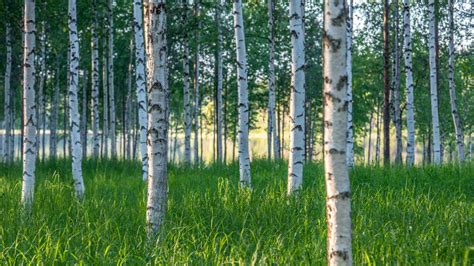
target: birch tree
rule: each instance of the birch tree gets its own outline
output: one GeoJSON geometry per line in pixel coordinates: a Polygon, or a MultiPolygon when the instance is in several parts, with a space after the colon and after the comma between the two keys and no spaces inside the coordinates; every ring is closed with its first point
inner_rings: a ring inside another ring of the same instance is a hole
{"type": "Polygon", "coordinates": [[[79,41],[77,29],[76,8],[76,0],[68,0],[69,33],[70,55],[69,62],[70,60],[69,77],[69,121],[71,136],[72,166],[72,171],[74,182],[74,187],[78,198],[80,199],[84,198],[85,188],[82,175],[82,150],[80,130],[80,117],[79,113],[77,89],[79,81],[79,75],[78,71],[79,65],[79,41]]]}
{"type": "Polygon", "coordinates": [[[57,138],[58,116],[59,101],[60,87],[60,77],[59,60],[57,60],[57,65],[55,73],[55,90],[51,101],[52,105],[51,108],[52,108],[51,112],[50,123],[50,155],[52,159],[56,159],[57,157],[57,138]]]}
{"type": "MultiPolygon", "coordinates": [[[[44,115],[46,111],[45,109],[44,92],[44,87],[46,76],[46,25],[44,20],[41,24],[42,25],[42,29],[40,37],[40,45],[41,47],[39,59],[40,70],[39,75],[39,80],[37,100],[37,110],[36,114],[37,120],[37,132],[36,136],[37,140],[37,153],[39,157],[40,144],[41,142],[40,140],[41,134],[40,128],[44,128],[44,115]]],[[[44,148],[44,142],[43,145],[44,148]]],[[[44,155],[43,158],[44,160],[44,155]]]]}
{"type": "Polygon", "coordinates": [[[346,19],[346,2],[325,0],[324,5],[323,69],[324,81],[323,85],[324,97],[324,140],[326,192],[327,190],[326,207],[328,230],[328,265],[352,265],[352,254],[351,241],[352,237],[351,220],[351,198],[349,177],[346,160],[347,136],[347,81],[346,54],[347,50],[346,19]]]}
{"type": "Polygon", "coordinates": [[[103,126],[102,135],[103,143],[102,147],[103,151],[103,157],[108,158],[108,154],[109,130],[109,116],[108,97],[109,93],[108,92],[108,75],[107,77],[108,65],[106,51],[106,45],[107,47],[105,40],[103,42],[103,49],[102,56],[103,64],[102,68],[103,72],[102,78],[103,76],[103,126]]]}
{"type": "Polygon", "coordinates": [[[292,73],[291,86],[290,109],[291,132],[290,135],[290,150],[288,172],[288,194],[291,194],[301,188],[303,180],[303,170],[305,151],[305,115],[304,111],[305,101],[305,75],[304,71],[305,63],[304,40],[304,32],[302,8],[304,6],[301,0],[291,0],[289,9],[290,15],[290,28],[292,48],[292,65],[291,69],[292,73]]]}
{"type": "Polygon", "coordinates": [[[143,31],[143,25],[142,0],[134,0],[133,10],[134,28],[135,54],[135,72],[136,92],[138,107],[138,121],[140,133],[139,139],[140,151],[142,166],[142,179],[146,180],[148,176],[148,159],[146,139],[147,139],[147,108],[146,87],[145,64],[145,51],[143,31]]]}
{"type": "Polygon", "coordinates": [[[406,76],[406,108],[407,130],[406,164],[411,167],[415,161],[415,131],[414,108],[414,99],[413,84],[412,61],[412,51],[411,36],[410,9],[410,0],[403,0],[404,10],[404,64],[406,76]]]}
{"type": "Polygon", "coordinates": [[[437,73],[436,56],[435,33],[435,26],[436,22],[435,13],[435,0],[429,0],[428,14],[429,16],[429,57],[430,79],[430,90],[432,122],[433,146],[433,155],[434,153],[433,161],[436,165],[441,163],[440,133],[439,124],[438,105],[437,82],[437,73]]]}
{"type": "Polygon", "coordinates": [[[456,136],[456,141],[458,153],[458,160],[463,163],[464,159],[464,136],[461,123],[460,117],[457,110],[457,105],[455,89],[454,72],[455,59],[454,38],[454,24],[453,13],[454,5],[453,0],[449,0],[448,3],[449,29],[449,39],[448,52],[449,60],[448,64],[449,72],[449,83],[450,97],[451,111],[455,130],[456,136]]]}
{"type": "Polygon", "coordinates": [[[82,148],[83,158],[87,158],[87,134],[88,130],[87,125],[87,111],[88,107],[87,100],[88,75],[88,71],[84,69],[83,78],[82,98],[82,102],[81,129],[81,138],[82,148]]]}
{"type": "Polygon", "coordinates": [[[347,139],[347,163],[349,167],[354,167],[354,143],[353,124],[352,111],[353,113],[352,86],[352,49],[353,13],[353,0],[348,0],[348,7],[347,28],[346,26],[347,34],[347,58],[346,62],[347,66],[347,92],[348,108],[347,139]]]}
{"type": "Polygon", "coordinates": [[[34,199],[35,169],[37,142],[36,141],[36,114],[35,75],[35,40],[36,34],[35,11],[35,0],[25,0],[24,2],[23,39],[24,37],[23,58],[23,128],[24,132],[23,139],[23,177],[22,184],[21,203],[29,209],[34,199]]]}
{"type": "Polygon", "coordinates": [[[109,105],[110,131],[111,145],[111,154],[112,158],[116,158],[116,125],[115,102],[114,77],[114,70],[113,66],[114,62],[113,54],[114,52],[113,35],[114,26],[113,21],[113,0],[108,0],[108,66],[108,83],[109,105]]]}
{"type": "MultiPolygon", "coordinates": [[[[189,54],[189,41],[188,32],[184,29],[183,44],[183,90],[184,100],[183,98],[184,106],[184,129],[185,137],[184,141],[185,149],[184,160],[186,164],[191,164],[191,140],[192,120],[191,111],[190,86],[190,77],[189,54]]],[[[188,0],[183,0],[183,11],[182,16],[183,25],[188,25],[188,0]]]]}
{"type": "Polygon", "coordinates": [[[166,80],[167,68],[166,12],[165,5],[165,0],[149,0],[145,2],[145,31],[147,44],[148,94],[148,140],[147,142],[149,158],[148,178],[147,209],[146,213],[147,233],[150,240],[154,239],[158,234],[162,228],[167,205],[167,160],[168,154],[167,150],[168,146],[168,89],[166,80]]]}
{"type": "Polygon", "coordinates": [[[395,137],[396,141],[395,150],[396,153],[395,160],[396,163],[402,163],[402,128],[401,121],[400,98],[400,64],[399,41],[399,21],[398,0],[393,0],[394,17],[393,28],[394,41],[393,42],[393,49],[392,56],[393,54],[392,65],[392,95],[393,115],[394,115],[393,119],[395,127],[395,137]]]}
{"type": "Polygon", "coordinates": [[[251,187],[251,180],[250,165],[248,136],[249,132],[249,113],[248,90],[248,82],[247,78],[248,74],[248,67],[245,40],[243,16],[242,0],[234,0],[233,5],[234,24],[237,59],[236,63],[237,65],[238,105],[239,121],[238,120],[239,128],[238,133],[239,165],[240,187],[251,187]]]}
{"type": "Polygon", "coordinates": [[[222,45],[223,41],[221,19],[222,21],[221,14],[223,7],[222,0],[218,0],[218,5],[216,11],[217,33],[217,91],[216,100],[217,120],[216,118],[217,126],[216,124],[217,130],[217,141],[216,139],[217,145],[217,160],[220,164],[223,160],[222,147],[223,144],[222,139],[222,132],[223,134],[222,127],[223,123],[222,108],[222,99],[223,77],[223,56],[222,45]]]}
{"type": "Polygon", "coordinates": [[[384,85],[384,99],[383,122],[384,144],[384,164],[386,165],[390,164],[390,99],[389,66],[390,62],[389,47],[389,0],[384,0],[384,18],[383,27],[384,45],[383,49],[384,59],[384,69],[383,73],[384,85]]]}
{"type": "Polygon", "coordinates": [[[92,34],[91,49],[92,61],[91,59],[92,67],[92,90],[91,94],[92,108],[92,122],[93,142],[92,146],[93,156],[98,159],[99,155],[100,147],[99,124],[99,61],[99,45],[98,32],[97,16],[98,18],[97,9],[97,0],[93,0],[92,4],[93,8],[93,17],[92,34]]]}
{"type": "MultiPolygon", "coordinates": [[[[10,142],[13,142],[13,138],[11,133],[13,126],[11,122],[12,121],[11,112],[12,114],[11,105],[11,101],[10,97],[11,93],[11,79],[12,57],[11,28],[10,22],[8,17],[6,20],[5,42],[6,48],[6,60],[4,80],[4,112],[5,130],[3,156],[5,162],[12,162],[13,159],[10,155],[10,142]]],[[[8,15],[8,9],[7,12],[8,15]]]]}
{"type": "Polygon", "coordinates": [[[268,19],[269,35],[268,39],[269,43],[269,58],[268,62],[269,66],[268,81],[269,92],[268,109],[268,130],[267,134],[268,146],[268,157],[271,158],[272,154],[272,144],[273,146],[273,158],[276,160],[280,158],[279,141],[277,134],[276,123],[276,104],[275,81],[275,34],[274,17],[275,5],[273,0],[268,0],[268,19]]]}

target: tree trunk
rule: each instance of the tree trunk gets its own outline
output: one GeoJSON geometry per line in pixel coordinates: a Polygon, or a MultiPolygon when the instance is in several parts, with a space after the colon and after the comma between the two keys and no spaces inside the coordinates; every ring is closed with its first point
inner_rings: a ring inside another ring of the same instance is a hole
{"type": "Polygon", "coordinates": [[[138,121],[140,133],[140,141],[139,141],[142,166],[142,179],[147,181],[148,175],[148,161],[147,146],[146,142],[147,138],[147,97],[146,92],[145,59],[145,51],[143,31],[143,25],[142,2],[141,0],[134,0],[134,23],[135,57],[135,79],[137,90],[138,116],[138,121]]]}
{"type": "Polygon", "coordinates": [[[380,123],[381,125],[380,120],[381,116],[380,115],[380,106],[379,99],[377,99],[377,111],[376,116],[377,114],[376,132],[376,143],[375,152],[376,160],[375,158],[376,164],[378,164],[379,166],[380,160],[380,123]]]}
{"type": "Polygon", "coordinates": [[[324,98],[325,103],[324,107],[325,173],[327,195],[326,200],[326,209],[328,230],[328,265],[352,265],[352,254],[351,241],[352,237],[351,220],[351,197],[349,177],[346,158],[347,138],[347,101],[346,34],[346,12],[345,1],[333,1],[325,0],[324,5],[324,24],[323,51],[324,98]]]}
{"type": "Polygon", "coordinates": [[[457,109],[457,105],[455,89],[454,71],[455,61],[454,38],[454,22],[453,13],[454,5],[453,0],[448,0],[449,25],[449,44],[448,48],[449,60],[449,81],[451,109],[453,120],[456,136],[456,141],[458,153],[458,159],[461,164],[464,160],[464,135],[462,129],[461,121],[457,109]]]}
{"type": "MultiPolygon", "coordinates": [[[[185,148],[184,157],[184,162],[189,165],[191,162],[191,141],[192,119],[192,114],[191,116],[192,109],[190,91],[190,79],[189,56],[189,40],[188,33],[185,29],[184,33],[183,48],[183,84],[184,106],[184,131],[185,135],[184,144],[185,148]]],[[[188,11],[188,0],[183,0],[183,7],[184,9],[182,15],[183,25],[188,25],[188,17],[187,19],[188,11]]]]}
{"type": "Polygon", "coordinates": [[[92,59],[91,61],[92,65],[92,91],[91,95],[92,105],[92,121],[93,141],[93,145],[92,149],[94,158],[98,158],[100,150],[99,122],[100,118],[99,117],[99,46],[97,18],[98,17],[97,10],[97,0],[93,0],[93,14],[92,37],[91,47],[92,59]]]}
{"type": "Polygon", "coordinates": [[[114,78],[114,70],[113,66],[114,62],[114,52],[113,33],[114,29],[113,18],[113,4],[114,0],[108,0],[108,62],[108,83],[109,105],[110,131],[111,147],[111,157],[115,159],[117,151],[116,129],[116,120],[115,101],[114,78]]]}
{"type": "Polygon", "coordinates": [[[402,163],[402,128],[401,121],[400,98],[400,63],[399,40],[399,21],[398,0],[393,0],[394,10],[394,25],[393,29],[394,39],[393,47],[392,78],[392,93],[393,99],[392,103],[394,112],[394,117],[393,119],[396,131],[396,147],[395,163],[400,164],[402,163]]]}
{"type": "Polygon", "coordinates": [[[431,108],[432,118],[433,142],[433,148],[434,158],[433,162],[436,164],[441,164],[440,138],[439,120],[438,109],[438,103],[437,80],[436,53],[435,36],[435,26],[436,22],[435,13],[435,0],[429,0],[429,55],[430,77],[431,108]]]}
{"type": "Polygon", "coordinates": [[[195,101],[194,112],[194,121],[195,125],[194,130],[194,160],[196,164],[200,162],[199,153],[199,130],[200,126],[199,122],[200,110],[200,86],[199,82],[200,74],[200,30],[201,26],[200,13],[200,0],[196,0],[194,7],[195,16],[198,22],[197,29],[195,35],[195,40],[197,44],[196,46],[194,68],[194,96],[195,101]]]}
{"type": "Polygon", "coordinates": [[[275,5],[273,0],[268,0],[268,13],[269,21],[268,19],[269,35],[269,78],[269,91],[268,114],[268,131],[267,136],[268,144],[268,157],[271,158],[272,146],[273,144],[273,158],[277,161],[280,157],[280,150],[276,128],[276,115],[275,111],[276,107],[275,77],[275,40],[274,17],[275,5]]]}
{"type": "MultiPolygon", "coordinates": [[[[4,80],[4,116],[5,126],[4,149],[4,161],[8,163],[13,163],[13,157],[10,149],[14,146],[10,144],[14,142],[14,134],[12,134],[13,129],[12,118],[12,112],[10,94],[11,96],[11,79],[12,57],[12,53],[11,30],[12,30],[9,19],[7,17],[6,22],[5,42],[6,48],[6,60],[4,80]]],[[[7,13],[8,15],[8,8],[7,13]]]]}
{"type": "Polygon", "coordinates": [[[145,2],[145,31],[147,43],[148,95],[148,138],[147,142],[149,158],[149,166],[148,170],[149,176],[148,185],[146,218],[147,232],[149,240],[155,240],[162,228],[163,223],[167,206],[167,192],[168,188],[167,184],[168,132],[168,97],[169,97],[166,77],[167,71],[167,53],[165,0],[149,0],[145,2]]]}
{"type": "Polygon", "coordinates": [[[373,112],[371,112],[369,122],[369,129],[368,146],[368,160],[367,158],[368,164],[372,164],[372,158],[371,154],[372,146],[372,140],[373,122],[373,112]]]}
{"type": "Polygon", "coordinates": [[[55,76],[56,81],[54,94],[52,98],[51,114],[50,121],[50,156],[54,161],[57,157],[57,135],[58,115],[58,111],[60,88],[60,83],[59,85],[60,78],[60,74],[59,61],[58,59],[57,66],[55,76]]]}
{"type": "Polygon", "coordinates": [[[384,51],[384,73],[383,71],[384,79],[384,112],[383,121],[384,143],[384,165],[390,165],[390,97],[389,66],[390,62],[389,45],[389,39],[390,41],[389,32],[389,0],[384,0],[384,51]]]}
{"type": "Polygon", "coordinates": [[[88,78],[88,71],[84,69],[84,76],[82,92],[82,105],[81,130],[81,134],[82,150],[83,158],[87,158],[87,134],[88,130],[87,123],[87,117],[88,103],[87,98],[88,78]]]}
{"type": "Polygon", "coordinates": [[[239,159],[240,181],[240,187],[251,187],[251,180],[248,136],[249,134],[249,113],[248,90],[248,83],[247,78],[248,70],[247,55],[246,51],[244,27],[243,15],[242,0],[235,0],[233,4],[234,14],[235,39],[237,51],[237,62],[238,90],[239,122],[238,140],[239,142],[239,159]]]}
{"type": "Polygon", "coordinates": [[[77,29],[76,8],[76,0],[69,0],[68,10],[69,24],[70,59],[69,78],[70,76],[69,87],[69,120],[71,135],[72,165],[72,171],[74,182],[74,187],[78,198],[83,200],[85,189],[82,174],[82,150],[80,130],[80,117],[78,105],[78,100],[77,89],[79,82],[79,75],[78,71],[79,65],[79,41],[77,29]]]}
{"type": "Polygon", "coordinates": [[[305,115],[304,111],[305,101],[305,62],[304,39],[303,13],[304,3],[300,0],[291,0],[290,5],[290,28],[292,47],[292,71],[290,109],[290,119],[291,123],[290,138],[290,148],[288,172],[288,182],[287,193],[290,194],[301,189],[303,178],[303,171],[305,148],[305,115]]]}
{"type": "Polygon", "coordinates": [[[406,108],[407,112],[406,116],[407,122],[407,136],[406,159],[406,163],[408,167],[414,165],[415,159],[415,131],[414,108],[414,99],[413,84],[412,61],[412,51],[411,36],[410,9],[410,0],[404,0],[404,62],[406,77],[406,108]]]}
{"type": "Polygon", "coordinates": [[[223,7],[222,0],[219,1],[216,14],[217,28],[218,33],[217,44],[217,84],[216,107],[217,113],[216,126],[217,128],[216,133],[217,141],[216,139],[217,145],[217,159],[218,163],[222,163],[223,159],[222,144],[222,126],[223,122],[222,109],[222,100],[223,78],[223,58],[222,45],[223,41],[221,19],[222,21],[221,14],[223,7]]]}
{"type": "Polygon", "coordinates": [[[347,66],[347,89],[348,111],[348,124],[347,133],[348,131],[347,140],[347,163],[349,167],[354,167],[354,144],[353,121],[352,114],[353,110],[352,81],[352,42],[353,20],[353,0],[348,0],[348,7],[347,28],[346,26],[347,34],[347,58],[346,62],[347,66]]]}
{"type": "Polygon", "coordinates": [[[36,33],[35,16],[35,0],[24,0],[24,27],[23,80],[23,126],[24,130],[23,163],[23,175],[21,199],[21,203],[28,208],[30,208],[34,197],[35,174],[36,152],[37,147],[36,138],[36,126],[35,81],[35,37],[36,33]]]}
{"type": "Polygon", "coordinates": [[[103,156],[104,158],[108,158],[109,152],[108,153],[109,131],[109,114],[108,109],[109,111],[108,102],[108,79],[107,74],[108,68],[107,55],[106,57],[107,46],[105,40],[103,42],[103,53],[102,51],[103,59],[103,76],[102,74],[103,80],[103,134],[102,132],[103,138],[103,156]]]}
{"type": "MultiPolygon", "coordinates": [[[[40,37],[40,43],[41,47],[39,59],[40,70],[39,75],[39,82],[37,100],[37,110],[36,114],[37,122],[37,132],[36,136],[37,150],[36,149],[39,158],[39,152],[42,142],[40,141],[44,139],[41,138],[41,128],[44,124],[42,119],[44,118],[43,114],[45,113],[44,86],[46,77],[47,76],[46,71],[46,25],[44,21],[42,21],[42,31],[40,37]]],[[[44,159],[44,155],[42,158],[44,159]]]]}

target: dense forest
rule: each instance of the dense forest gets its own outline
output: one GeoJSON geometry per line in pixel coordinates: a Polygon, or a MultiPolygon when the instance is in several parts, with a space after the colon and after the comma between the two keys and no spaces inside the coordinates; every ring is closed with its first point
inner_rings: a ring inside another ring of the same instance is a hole
{"type": "Polygon", "coordinates": [[[197,264],[254,263],[350,265],[364,263],[442,264],[474,262],[472,216],[473,183],[472,140],[474,125],[474,78],[473,7],[471,1],[457,0],[392,1],[240,0],[74,0],[64,1],[4,0],[0,1],[0,59],[0,98],[5,102],[0,114],[0,197],[4,204],[0,209],[0,252],[0,263],[68,263],[197,264]],[[398,242],[409,243],[411,239],[389,231],[390,217],[400,230],[416,227],[413,243],[419,243],[419,254],[398,242]],[[440,206],[426,212],[437,218],[423,230],[421,213],[428,203],[440,206]],[[378,225],[366,224],[371,214],[382,222],[378,225]],[[97,250],[78,251],[87,242],[97,250]],[[102,218],[114,226],[99,229],[102,218]],[[444,229],[451,242],[439,241],[444,229]],[[453,219],[455,228],[442,229],[453,219]],[[408,204],[399,211],[394,209],[397,204],[408,204]],[[372,192],[378,200],[366,198],[372,192]],[[178,239],[175,233],[192,240],[178,239]],[[74,236],[70,247],[68,235],[74,236]]]}

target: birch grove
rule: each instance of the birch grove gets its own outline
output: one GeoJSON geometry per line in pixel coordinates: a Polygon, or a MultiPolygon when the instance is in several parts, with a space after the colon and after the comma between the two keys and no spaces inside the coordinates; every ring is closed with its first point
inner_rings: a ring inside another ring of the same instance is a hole
{"type": "Polygon", "coordinates": [[[349,177],[346,159],[347,137],[347,75],[346,60],[347,44],[346,23],[347,13],[345,1],[336,1],[324,0],[324,23],[323,50],[323,74],[324,78],[323,91],[325,104],[324,109],[324,138],[325,144],[324,148],[325,158],[324,162],[327,198],[326,199],[326,209],[328,232],[328,265],[352,265],[352,249],[351,242],[352,238],[351,205],[351,197],[349,177]]]}
{"type": "Polygon", "coordinates": [[[290,194],[301,189],[303,178],[303,171],[305,148],[304,136],[305,128],[305,114],[304,110],[305,102],[305,77],[304,32],[302,8],[303,4],[301,0],[292,0],[290,3],[290,28],[292,48],[292,60],[291,71],[292,75],[291,79],[290,114],[291,127],[290,134],[290,149],[288,173],[288,193],[290,194]]]}
{"type": "Polygon", "coordinates": [[[248,80],[247,82],[248,72],[247,54],[246,50],[243,15],[242,0],[235,0],[233,3],[233,10],[236,48],[237,56],[237,73],[238,95],[238,112],[239,116],[238,125],[239,128],[238,133],[239,165],[240,187],[251,187],[251,180],[249,150],[249,143],[248,139],[249,131],[249,113],[248,90],[248,80]]]}
{"type": "Polygon", "coordinates": [[[145,4],[145,32],[147,44],[147,64],[148,74],[147,78],[148,102],[148,134],[147,145],[149,157],[148,178],[147,207],[146,216],[147,232],[149,240],[154,240],[162,229],[167,205],[167,193],[168,187],[167,183],[168,135],[168,90],[166,78],[167,68],[167,37],[165,0],[148,0],[145,4]]]}
{"type": "Polygon", "coordinates": [[[450,99],[451,110],[454,126],[456,137],[456,141],[458,153],[458,159],[461,163],[464,161],[464,136],[461,123],[460,117],[458,113],[457,106],[456,94],[455,89],[454,70],[455,60],[454,37],[454,18],[453,20],[454,5],[453,0],[448,0],[448,6],[449,28],[449,37],[448,54],[449,58],[448,67],[448,71],[450,99]]]}
{"type": "Polygon", "coordinates": [[[147,107],[146,86],[145,63],[145,47],[143,33],[143,25],[142,2],[141,0],[135,0],[133,6],[134,31],[135,51],[135,72],[136,92],[138,107],[138,121],[140,134],[139,139],[140,151],[142,166],[142,179],[146,180],[148,176],[148,157],[146,140],[147,138],[147,107]]]}
{"type": "Polygon", "coordinates": [[[415,161],[415,130],[414,107],[414,99],[413,82],[412,59],[411,27],[410,16],[410,0],[404,0],[403,3],[404,9],[403,13],[404,17],[404,61],[406,80],[406,108],[407,130],[406,162],[407,166],[412,166],[415,161]]]}
{"type": "Polygon", "coordinates": [[[30,208],[34,198],[35,176],[36,151],[37,147],[36,138],[36,128],[37,124],[36,115],[35,74],[35,44],[36,31],[35,8],[35,0],[24,0],[23,36],[24,43],[23,52],[23,129],[24,133],[23,140],[23,173],[21,199],[22,204],[28,208],[30,208]]]}
{"type": "Polygon", "coordinates": [[[432,129],[433,153],[434,155],[433,160],[434,164],[440,164],[441,162],[440,130],[439,126],[438,103],[438,97],[437,72],[435,38],[435,26],[436,22],[435,13],[435,0],[429,0],[428,8],[429,26],[429,61],[430,83],[431,110],[432,124],[432,129]]]}
{"type": "Polygon", "coordinates": [[[76,0],[68,0],[68,10],[69,24],[68,22],[69,34],[70,55],[69,62],[70,60],[69,77],[69,92],[68,90],[69,100],[68,104],[69,112],[69,123],[71,135],[72,167],[72,173],[74,181],[74,188],[77,196],[80,200],[84,198],[85,188],[82,173],[82,150],[80,128],[80,117],[78,103],[78,98],[79,72],[79,39],[77,29],[76,6],[76,0]]]}

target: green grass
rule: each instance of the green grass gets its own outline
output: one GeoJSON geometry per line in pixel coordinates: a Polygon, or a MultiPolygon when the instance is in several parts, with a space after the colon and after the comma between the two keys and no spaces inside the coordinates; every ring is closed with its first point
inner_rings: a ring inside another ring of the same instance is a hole
{"type": "MultiPolygon", "coordinates": [[[[31,218],[26,218],[20,213],[21,174],[20,165],[10,166],[0,165],[0,264],[79,264],[98,265],[122,263],[131,264],[179,264],[183,263],[204,264],[242,263],[293,264],[298,263],[318,265],[326,263],[325,191],[322,165],[310,164],[305,167],[304,188],[298,198],[287,198],[286,193],[286,181],[287,167],[285,162],[273,163],[260,160],[252,162],[253,191],[238,190],[238,168],[235,164],[224,167],[213,165],[197,169],[169,166],[169,202],[163,241],[157,246],[147,246],[144,226],[146,195],[146,185],[141,181],[139,163],[103,161],[89,161],[85,163],[86,200],[82,203],[75,201],[68,161],[49,162],[38,165],[35,201],[31,218]]],[[[413,265],[474,263],[474,164],[461,167],[452,165],[409,169],[394,167],[387,169],[376,167],[358,167],[351,173],[353,194],[353,254],[355,264],[390,264],[413,265]]]]}

